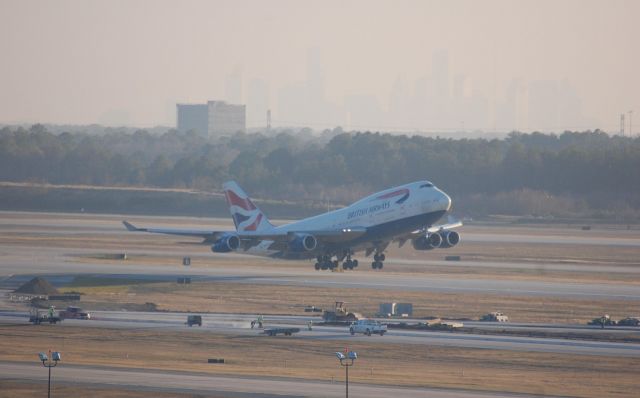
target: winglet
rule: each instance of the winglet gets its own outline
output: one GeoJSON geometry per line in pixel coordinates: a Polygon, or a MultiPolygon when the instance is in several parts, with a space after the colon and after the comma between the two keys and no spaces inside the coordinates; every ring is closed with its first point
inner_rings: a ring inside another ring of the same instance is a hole
{"type": "Polygon", "coordinates": [[[143,229],[135,227],[134,225],[126,221],[122,221],[122,222],[128,231],[142,231],[143,229]]]}

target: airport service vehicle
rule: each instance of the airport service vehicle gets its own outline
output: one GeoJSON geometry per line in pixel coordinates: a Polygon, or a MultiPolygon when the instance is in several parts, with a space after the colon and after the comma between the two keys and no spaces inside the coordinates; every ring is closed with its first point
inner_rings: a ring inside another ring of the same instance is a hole
{"type": "Polygon", "coordinates": [[[491,313],[484,315],[480,318],[480,321],[497,322],[508,322],[508,316],[501,312],[491,312],[491,313]]]}
{"type": "Polygon", "coordinates": [[[357,333],[362,333],[369,336],[373,334],[378,334],[382,337],[387,331],[387,325],[383,324],[378,321],[369,319],[361,319],[351,324],[350,329],[350,334],[354,335],[357,333]]]}
{"type": "Polygon", "coordinates": [[[43,323],[55,324],[58,322],[62,322],[63,318],[59,314],[54,312],[52,316],[48,310],[41,310],[33,308],[30,311],[30,315],[29,322],[30,322],[36,325],[43,323]]]}
{"type": "Polygon", "coordinates": [[[200,328],[202,325],[202,319],[201,315],[188,315],[186,324],[190,327],[194,326],[192,325],[198,325],[200,328]]]}
{"type": "Polygon", "coordinates": [[[263,333],[269,336],[276,336],[279,334],[283,334],[286,336],[291,336],[295,333],[301,332],[299,328],[292,327],[290,328],[269,328],[264,330],[263,333]]]}
{"type": "Polygon", "coordinates": [[[81,307],[70,306],[65,309],[67,310],[60,311],[60,317],[64,319],[80,319],[87,320],[91,318],[91,314],[83,310],[81,307]]]}
{"type": "Polygon", "coordinates": [[[401,247],[410,240],[415,250],[429,250],[452,247],[460,243],[460,235],[452,229],[461,226],[461,222],[449,219],[447,224],[435,225],[451,208],[451,198],[428,181],[419,181],[388,189],[370,195],[346,207],[281,226],[273,225],[236,182],[231,181],[222,185],[236,231],[193,230],[161,228],[139,228],[128,222],[122,221],[128,231],[168,234],[204,238],[203,243],[210,244],[212,252],[219,253],[236,252],[285,259],[315,259],[315,270],[335,270],[341,262],[344,270],[358,267],[358,260],[351,257],[356,253],[364,251],[366,258],[373,253],[372,269],[382,269],[386,257],[384,251],[393,241],[401,247]]]}

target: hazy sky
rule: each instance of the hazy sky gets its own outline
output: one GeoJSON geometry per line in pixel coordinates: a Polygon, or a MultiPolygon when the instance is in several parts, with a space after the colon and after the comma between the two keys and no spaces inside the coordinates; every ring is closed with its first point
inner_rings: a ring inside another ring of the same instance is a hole
{"type": "MultiPolygon", "coordinates": [[[[327,101],[341,107],[349,96],[373,97],[384,111],[388,109],[395,81],[407,81],[411,90],[415,81],[433,76],[432,57],[435,51],[447,50],[449,76],[465,75],[467,91],[482,93],[488,102],[490,120],[511,81],[568,81],[579,98],[582,115],[596,128],[618,131],[620,113],[633,109],[640,128],[640,56],[639,31],[640,1],[477,1],[131,1],[0,1],[0,123],[40,122],[81,124],[96,123],[140,125],[175,124],[175,103],[225,99],[229,75],[242,76],[242,100],[247,100],[249,82],[259,78],[268,87],[268,100],[276,120],[286,112],[278,108],[281,89],[307,81],[310,49],[320,55],[320,67],[327,101]]],[[[305,117],[322,119],[323,115],[310,113],[305,117]]],[[[328,120],[302,120],[320,125],[328,120]]]]}

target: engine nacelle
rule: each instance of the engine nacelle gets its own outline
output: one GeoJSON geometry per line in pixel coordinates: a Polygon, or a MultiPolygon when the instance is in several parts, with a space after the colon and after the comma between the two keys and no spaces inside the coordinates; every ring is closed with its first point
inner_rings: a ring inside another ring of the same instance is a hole
{"type": "Polygon", "coordinates": [[[307,234],[297,234],[293,240],[289,242],[289,247],[291,251],[297,252],[312,251],[316,249],[317,245],[317,239],[313,235],[307,234]]]}
{"type": "Polygon", "coordinates": [[[440,247],[443,241],[442,237],[439,234],[435,233],[431,234],[417,238],[412,241],[412,244],[415,250],[431,250],[440,247]]]}
{"type": "Polygon", "coordinates": [[[442,236],[442,242],[440,246],[442,248],[448,248],[452,247],[456,245],[460,242],[460,236],[457,232],[450,230],[452,231],[446,231],[440,232],[441,238],[442,236]]]}
{"type": "Polygon", "coordinates": [[[225,235],[216,241],[211,247],[212,252],[221,253],[226,253],[237,250],[240,245],[240,241],[237,235],[225,235]]]}

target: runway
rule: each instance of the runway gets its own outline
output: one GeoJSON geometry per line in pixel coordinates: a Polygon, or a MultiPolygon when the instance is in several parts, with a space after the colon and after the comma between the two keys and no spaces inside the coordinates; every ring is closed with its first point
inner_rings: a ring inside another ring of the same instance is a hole
{"type": "MultiPolygon", "coordinates": [[[[192,280],[215,281],[231,281],[239,283],[347,288],[352,289],[359,288],[454,293],[485,293],[509,296],[518,295],[576,298],[596,300],[607,299],[640,300],[640,285],[625,282],[623,275],[635,276],[640,274],[640,264],[611,263],[606,265],[539,261],[535,263],[482,261],[449,262],[430,258],[419,260],[389,255],[382,272],[363,272],[359,270],[339,274],[313,271],[312,262],[296,262],[279,265],[278,260],[270,260],[266,267],[244,265],[240,267],[214,264],[217,258],[227,265],[229,260],[251,264],[257,258],[240,254],[217,254],[198,244],[198,240],[127,232],[120,222],[123,216],[111,215],[0,212],[0,231],[9,241],[0,242],[0,287],[9,287],[33,275],[45,275],[61,282],[67,276],[84,274],[168,280],[187,274],[192,280]],[[592,281],[568,282],[566,276],[563,281],[491,278],[474,275],[440,275],[436,272],[428,274],[419,271],[423,266],[442,267],[464,270],[486,269],[500,272],[507,269],[511,272],[535,270],[541,272],[552,271],[593,275],[592,281]],[[186,270],[181,266],[154,265],[153,260],[144,264],[114,261],[98,263],[84,258],[95,254],[123,253],[133,256],[155,258],[183,256],[190,256],[194,262],[203,259],[215,265],[186,270]],[[68,237],[75,247],[57,247],[41,242],[52,236],[64,243],[68,237]],[[620,283],[597,282],[598,274],[621,274],[620,283]],[[107,241],[104,248],[82,245],[82,237],[98,238],[97,242],[107,241]],[[29,245],[11,243],[12,237],[29,245]],[[194,244],[179,244],[185,240],[194,244]]],[[[631,230],[582,231],[575,229],[532,228],[514,227],[509,228],[472,226],[463,228],[463,242],[474,242],[504,244],[519,243],[550,245],[574,245],[629,248],[640,247],[640,232],[631,230]]],[[[140,226],[227,229],[233,226],[228,218],[128,217],[140,226]]],[[[359,268],[367,268],[364,260],[359,268]]]]}
{"type": "MultiPolygon", "coordinates": [[[[14,212],[0,211],[0,229],[9,230],[14,233],[37,232],[45,228],[59,234],[84,234],[127,233],[120,221],[127,219],[142,227],[159,227],[209,230],[234,230],[231,218],[205,218],[162,216],[148,216],[46,213],[14,212]]],[[[531,229],[526,233],[522,232],[525,228],[504,227],[501,232],[499,227],[484,228],[480,225],[464,226],[463,242],[488,243],[556,244],[565,245],[640,247],[640,232],[636,230],[622,230],[582,231],[575,229],[556,229],[551,231],[531,229]]],[[[275,225],[279,225],[291,222],[291,220],[274,220],[275,225]]]]}
{"type": "MultiPolygon", "coordinates": [[[[54,369],[54,383],[86,384],[89,389],[91,385],[113,386],[167,392],[203,393],[207,395],[222,393],[229,397],[240,398],[275,398],[314,397],[341,398],[346,394],[343,380],[325,381],[308,381],[296,379],[219,376],[196,373],[112,368],[104,367],[86,367],[67,365],[63,362],[54,369]]],[[[422,398],[426,396],[436,398],[517,398],[536,397],[528,394],[489,393],[455,390],[400,387],[389,387],[355,383],[351,382],[349,386],[350,393],[357,397],[380,398],[396,397],[411,398],[422,398]]],[[[42,365],[0,362],[0,379],[36,380],[42,382],[47,382],[47,374],[42,365]]]]}
{"type": "MultiPolygon", "coordinates": [[[[10,253],[16,249],[0,246],[0,251],[5,253],[0,269],[0,277],[5,277],[3,286],[15,286],[36,274],[55,280],[66,275],[68,279],[75,275],[83,274],[165,281],[175,280],[178,276],[189,276],[194,281],[229,281],[237,283],[346,288],[360,288],[394,290],[405,290],[450,293],[487,293],[505,295],[564,297],[588,299],[613,299],[640,300],[640,287],[632,284],[597,283],[576,283],[521,280],[504,280],[481,278],[468,278],[399,273],[388,271],[378,273],[357,271],[342,273],[318,272],[313,270],[310,265],[284,268],[234,267],[225,266],[187,270],[179,267],[127,264],[116,262],[109,264],[86,263],[82,261],[73,261],[63,256],[51,255],[57,250],[48,250],[41,254],[35,253],[25,256],[22,249],[12,257],[10,253]]],[[[389,269],[394,261],[389,261],[389,269]]]]}

